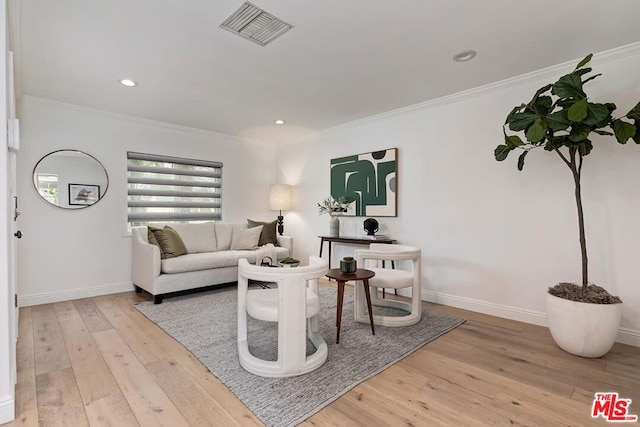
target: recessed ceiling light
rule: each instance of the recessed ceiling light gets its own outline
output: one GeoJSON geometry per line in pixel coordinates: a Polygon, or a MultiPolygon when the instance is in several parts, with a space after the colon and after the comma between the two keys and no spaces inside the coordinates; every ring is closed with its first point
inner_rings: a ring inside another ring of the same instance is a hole
{"type": "Polygon", "coordinates": [[[278,125],[282,125],[286,123],[284,122],[286,121],[282,120],[278,119],[280,120],[275,120],[275,122],[274,123],[278,125]]]}
{"type": "Polygon", "coordinates": [[[472,50],[467,50],[462,52],[461,52],[453,56],[453,60],[456,62],[464,62],[468,61],[472,59],[476,56],[476,51],[472,50]]]}
{"type": "Polygon", "coordinates": [[[137,83],[135,81],[128,79],[124,79],[120,80],[120,83],[125,86],[129,87],[133,87],[137,86],[137,83]]]}

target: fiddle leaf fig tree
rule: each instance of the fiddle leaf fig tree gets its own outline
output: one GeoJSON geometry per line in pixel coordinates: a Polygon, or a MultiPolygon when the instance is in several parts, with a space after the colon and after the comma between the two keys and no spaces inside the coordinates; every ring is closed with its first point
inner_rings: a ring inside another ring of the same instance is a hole
{"type": "Polygon", "coordinates": [[[594,149],[592,138],[593,134],[615,137],[618,143],[625,144],[631,139],[640,145],[640,102],[625,115],[617,118],[613,115],[617,107],[614,103],[597,103],[590,100],[584,89],[585,84],[601,75],[592,73],[592,69],[587,66],[592,58],[591,53],[581,61],[571,73],[563,76],[553,84],[549,84],[539,89],[528,103],[514,107],[507,117],[503,127],[504,143],[495,148],[494,154],[497,161],[504,161],[512,151],[519,153],[517,164],[518,170],[522,170],[527,156],[531,150],[541,148],[558,157],[571,171],[575,187],[575,199],[577,207],[579,236],[582,264],[582,290],[589,286],[588,271],[588,262],[583,209],[581,194],[581,177],[584,158],[594,149]]]}

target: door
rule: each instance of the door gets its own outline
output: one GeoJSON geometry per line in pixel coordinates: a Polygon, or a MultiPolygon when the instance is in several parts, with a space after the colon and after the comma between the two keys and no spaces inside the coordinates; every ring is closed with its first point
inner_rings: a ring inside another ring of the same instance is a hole
{"type": "Polygon", "coordinates": [[[16,346],[17,346],[19,313],[17,300],[18,292],[18,240],[23,236],[18,228],[18,219],[19,215],[18,204],[16,169],[17,161],[17,152],[19,148],[19,130],[16,115],[13,68],[13,52],[9,51],[7,59],[7,90],[8,146],[7,167],[8,171],[9,197],[10,214],[7,219],[10,223],[8,228],[13,237],[9,246],[8,265],[10,297],[15,301],[10,306],[10,330],[11,346],[10,353],[11,363],[12,385],[17,381],[16,346]]]}

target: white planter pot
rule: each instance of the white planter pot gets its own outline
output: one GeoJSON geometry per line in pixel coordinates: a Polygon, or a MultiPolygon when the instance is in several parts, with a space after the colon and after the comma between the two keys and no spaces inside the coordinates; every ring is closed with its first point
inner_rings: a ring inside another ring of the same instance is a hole
{"type": "Polygon", "coordinates": [[[612,347],[618,332],[622,308],[622,304],[593,304],[572,301],[557,297],[547,293],[547,312],[550,332],[557,345],[564,350],[572,354],[584,357],[597,358],[607,353],[612,347]]]}
{"type": "Polygon", "coordinates": [[[337,237],[339,236],[339,232],[340,224],[339,219],[336,217],[332,217],[330,221],[330,228],[329,235],[333,237],[337,237]]]}

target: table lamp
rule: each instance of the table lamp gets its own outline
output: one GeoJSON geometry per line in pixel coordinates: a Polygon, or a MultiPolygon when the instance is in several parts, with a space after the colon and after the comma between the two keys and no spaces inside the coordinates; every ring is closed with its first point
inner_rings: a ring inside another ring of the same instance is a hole
{"type": "Polygon", "coordinates": [[[275,211],[279,211],[279,214],[277,218],[277,230],[280,235],[283,235],[284,230],[282,210],[291,210],[291,186],[286,184],[271,184],[269,190],[269,209],[275,211]]]}

